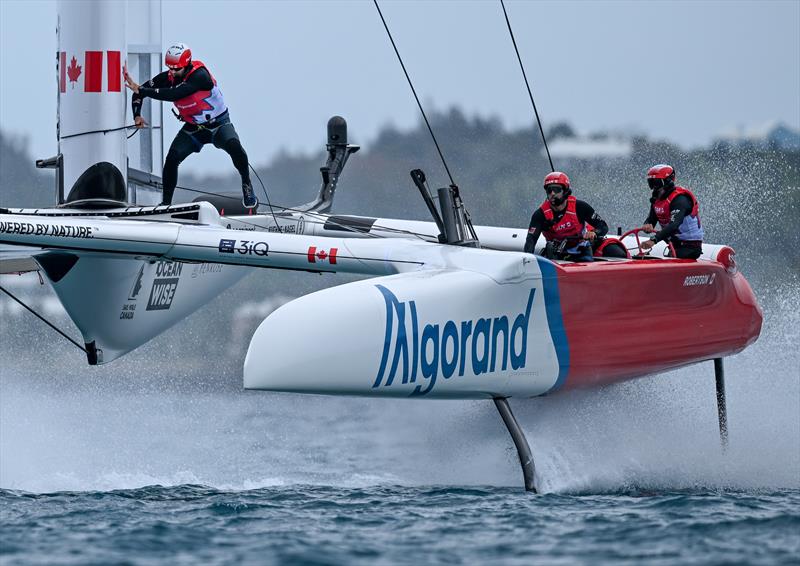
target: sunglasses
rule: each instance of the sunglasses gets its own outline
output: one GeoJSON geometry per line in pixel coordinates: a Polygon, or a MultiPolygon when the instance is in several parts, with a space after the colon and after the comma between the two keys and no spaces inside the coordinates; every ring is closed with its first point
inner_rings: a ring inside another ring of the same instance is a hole
{"type": "Polygon", "coordinates": [[[564,191],[564,187],[563,186],[554,184],[555,185],[548,185],[544,187],[546,194],[560,194],[564,191]]]}
{"type": "Polygon", "coordinates": [[[659,189],[667,187],[667,180],[663,179],[653,178],[649,178],[647,181],[650,188],[653,189],[659,189]]]}

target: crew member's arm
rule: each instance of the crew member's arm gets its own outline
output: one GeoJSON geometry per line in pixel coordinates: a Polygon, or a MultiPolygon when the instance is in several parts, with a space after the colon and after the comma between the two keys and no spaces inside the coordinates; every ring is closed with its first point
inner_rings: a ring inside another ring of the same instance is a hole
{"type": "Polygon", "coordinates": [[[670,205],[670,223],[655,234],[654,238],[655,242],[666,240],[676,234],[686,215],[690,214],[693,204],[690,197],[682,194],[673,199],[670,205]]]}
{"type": "Polygon", "coordinates": [[[544,214],[540,208],[537,208],[532,215],[524,247],[524,252],[533,254],[535,251],[535,247],[541,234],[545,219],[544,214]]]}
{"type": "Polygon", "coordinates": [[[211,90],[214,86],[209,72],[204,68],[199,68],[184,81],[175,86],[149,87],[146,85],[140,86],[139,92],[140,96],[149,97],[157,100],[174,102],[202,90],[211,90]]]}
{"type": "MultiPolygon", "coordinates": [[[[138,90],[131,89],[133,92],[131,102],[132,111],[135,123],[138,127],[142,127],[147,124],[141,116],[141,110],[144,98],[144,95],[140,92],[145,88],[151,88],[164,86],[168,86],[169,84],[166,71],[157,75],[142,85],[138,86],[138,90]]],[[[126,71],[126,81],[129,79],[126,71]]]]}
{"type": "Polygon", "coordinates": [[[588,223],[593,227],[593,232],[587,232],[586,239],[593,240],[595,237],[602,238],[608,233],[608,225],[586,201],[577,200],[576,205],[576,213],[579,221],[585,224],[588,223]]]}
{"type": "Polygon", "coordinates": [[[643,227],[645,232],[649,233],[653,232],[658,220],[654,207],[651,202],[650,210],[646,219],[644,222],[643,227]]]}

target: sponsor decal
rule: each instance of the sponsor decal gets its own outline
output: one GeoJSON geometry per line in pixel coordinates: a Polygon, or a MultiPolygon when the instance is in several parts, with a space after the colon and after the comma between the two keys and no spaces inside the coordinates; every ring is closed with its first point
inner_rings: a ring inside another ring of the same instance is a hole
{"type": "Polygon", "coordinates": [[[254,255],[263,257],[268,255],[269,247],[266,242],[260,241],[240,240],[236,250],[240,255],[254,255]]]}
{"type": "Polygon", "coordinates": [[[227,253],[232,254],[237,253],[241,255],[252,255],[264,257],[268,256],[269,250],[269,245],[265,242],[261,241],[243,240],[235,240],[221,239],[218,248],[220,253],[227,253]]]}
{"type": "Polygon", "coordinates": [[[119,318],[122,320],[126,320],[133,319],[134,317],[137,304],[136,303],[140,292],[143,285],[142,282],[145,263],[142,264],[134,280],[128,295],[128,302],[123,305],[119,318]]]}
{"type": "Polygon", "coordinates": [[[135,301],[137,298],[142,286],[142,280],[144,267],[144,263],[143,263],[134,281],[134,283],[130,291],[128,299],[130,301],[135,301]]]}
{"type": "Polygon", "coordinates": [[[421,324],[415,300],[399,301],[395,295],[382,285],[375,285],[384,298],[386,309],[386,328],[383,352],[373,388],[394,386],[395,378],[399,378],[402,384],[417,383],[418,378],[424,384],[416,385],[411,396],[427,395],[434,387],[439,376],[445,379],[464,376],[467,366],[473,375],[490,374],[510,368],[514,371],[523,370],[526,364],[528,330],[535,289],[531,289],[524,310],[515,316],[513,314],[458,322],[451,320],[421,324]]]}
{"type": "Polygon", "coordinates": [[[193,279],[208,273],[221,273],[223,266],[222,264],[208,264],[204,263],[202,264],[195,264],[191,276],[193,279]]]}
{"type": "Polygon", "coordinates": [[[27,235],[46,236],[91,239],[94,237],[93,232],[97,228],[90,226],[54,225],[47,224],[20,222],[0,222],[0,233],[27,235]]]}
{"type": "Polygon", "coordinates": [[[135,314],[136,303],[127,303],[129,304],[124,304],[119,318],[122,320],[133,319],[135,314]]]}
{"type": "Polygon", "coordinates": [[[156,310],[168,310],[173,302],[183,267],[183,263],[159,261],[156,266],[156,273],[151,290],[146,311],[156,310]]]}
{"type": "Polygon", "coordinates": [[[713,284],[716,273],[700,275],[687,276],[684,280],[683,285],[685,287],[704,285],[709,285],[713,284]]]}
{"type": "Polygon", "coordinates": [[[266,231],[274,233],[277,232],[287,234],[292,234],[296,233],[296,225],[288,225],[277,226],[269,226],[266,231]]]}
{"type": "Polygon", "coordinates": [[[307,258],[309,263],[316,263],[318,259],[322,264],[326,261],[332,265],[336,265],[337,261],[338,248],[332,248],[328,251],[313,246],[309,246],[307,253],[307,258]]]}

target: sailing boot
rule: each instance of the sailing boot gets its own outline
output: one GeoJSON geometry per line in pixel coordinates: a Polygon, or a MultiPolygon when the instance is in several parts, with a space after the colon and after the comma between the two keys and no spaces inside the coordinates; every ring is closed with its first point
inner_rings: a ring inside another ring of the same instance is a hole
{"type": "Polygon", "coordinates": [[[242,201],[244,206],[250,209],[258,207],[258,200],[253,190],[252,185],[249,180],[242,182],[242,187],[243,197],[242,201]]]}

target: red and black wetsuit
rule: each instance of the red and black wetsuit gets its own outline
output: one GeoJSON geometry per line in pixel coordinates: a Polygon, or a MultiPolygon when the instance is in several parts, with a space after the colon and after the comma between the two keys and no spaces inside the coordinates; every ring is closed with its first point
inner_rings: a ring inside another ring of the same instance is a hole
{"type": "Polygon", "coordinates": [[[699,217],[699,205],[695,196],[688,190],[682,187],[676,186],[660,199],[651,198],[651,207],[645,223],[653,225],[660,224],[662,228],[654,236],[655,241],[669,241],[675,249],[677,257],[687,259],[697,259],[702,253],[702,242],[704,236],[699,217]]]}
{"type": "MultiPolygon", "coordinates": [[[[545,201],[532,215],[524,248],[525,253],[534,253],[535,247],[540,236],[543,232],[547,240],[552,241],[560,238],[556,235],[558,231],[569,233],[565,239],[571,239],[576,243],[583,239],[583,229],[588,223],[596,233],[596,238],[592,245],[595,250],[599,247],[608,231],[608,225],[587,202],[569,196],[565,209],[559,212],[549,207],[549,202],[545,201]],[[571,219],[565,219],[566,215],[573,216],[578,223],[573,227],[571,219]],[[544,207],[549,208],[552,212],[552,219],[548,219],[544,207]],[[554,230],[554,228],[561,228],[561,230],[554,230]]],[[[617,249],[619,246],[606,246],[603,250],[603,255],[607,257],[626,257],[625,249],[617,249]]]]}
{"type": "Polygon", "coordinates": [[[163,201],[170,204],[177,181],[178,167],[182,161],[192,153],[200,151],[205,144],[212,143],[229,154],[244,183],[250,184],[248,157],[230,120],[227,107],[212,75],[202,62],[194,61],[181,78],[175,78],[169,70],[160,73],[139,87],[139,92],[132,95],[132,109],[134,117],[140,116],[143,99],[149,97],[157,100],[173,102],[179,110],[181,120],[185,122],[172,143],[165,159],[163,170],[163,201]]]}

